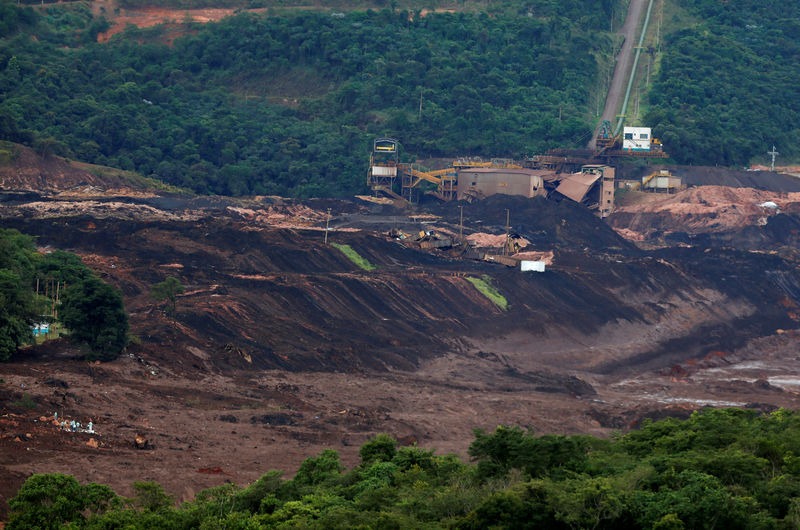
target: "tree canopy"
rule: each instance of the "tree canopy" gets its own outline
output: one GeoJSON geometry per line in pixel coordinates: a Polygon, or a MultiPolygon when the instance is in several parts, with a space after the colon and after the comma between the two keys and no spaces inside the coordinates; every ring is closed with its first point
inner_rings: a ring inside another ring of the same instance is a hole
{"type": "Polygon", "coordinates": [[[336,452],[328,449],[304,462],[292,480],[281,479],[281,471],[270,471],[245,488],[230,483],[198,493],[194,500],[176,506],[157,483],[136,483],[133,498],[115,497],[96,484],[82,486],[62,475],[36,475],[28,480],[10,504],[12,512],[8,528],[21,528],[48,517],[57,525],[68,523],[77,528],[426,528],[671,529],[688,528],[765,529],[796,528],[800,520],[800,415],[782,409],[766,415],[736,408],[695,412],[686,420],[645,421],[640,428],[608,440],[585,436],[536,435],[517,427],[501,426],[491,433],[478,430],[469,452],[475,464],[464,463],[454,455],[442,455],[417,447],[398,447],[397,441],[383,433],[360,447],[361,463],[350,471],[343,469],[336,452]],[[54,485],[65,488],[64,498],[54,499],[54,485]]]}
{"type": "Polygon", "coordinates": [[[116,358],[128,344],[128,319],[124,309],[122,297],[119,291],[94,276],[89,277],[69,286],[64,293],[60,315],[60,320],[70,331],[71,339],[87,344],[90,348],[89,359],[108,360],[116,358]]]}
{"type": "Polygon", "coordinates": [[[390,134],[402,140],[405,152],[421,156],[516,156],[539,152],[548,147],[579,145],[593,130],[591,95],[606,78],[597,58],[610,56],[614,45],[606,29],[612,10],[622,13],[619,0],[598,3],[585,0],[509,2],[490,5],[492,12],[428,13],[389,10],[341,13],[297,11],[271,16],[244,13],[204,26],[185,24],[187,34],[166,45],[162,26],[140,30],[132,26],[106,43],[92,42],[98,30],[108,25],[102,18],[94,18],[84,4],[41,7],[35,23],[0,41],[0,133],[0,137],[38,145],[41,149],[85,161],[138,172],[203,194],[273,194],[304,197],[340,195],[363,191],[371,138],[390,134]]]}
{"type": "Polygon", "coordinates": [[[70,329],[73,339],[87,343],[90,348],[89,358],[111,359],[119,354],[127,343],[128,323],[121,296],[114,288],[98,279],[81,261],[76,255],[60,251],[43,254],[37,252],[33,238],[14,230],[0,228],[0,361],[8,360],[21,345],[32,342],[34,325],[51,318],[50,309],[58,305],[61,323],[70,329]],[[48,292],[44,285],[48,283],[68,286],[63,295],[54,287],[48,292]],[[37,286],[42,287],[37,295],[37,286]]]}
{"type": "Polygon", "coordinates": [[[170,315],[175,315],[177,308],[177,295],[184,293],[184,287],[180,281],[174,277],[169,277],[165,280],[153,285],[150,292],[150,296],[156,300],[161,301],[168,301],[167,312],[170,315]]]}
{"type": "Polygon", "coordinates": [[[773,144],[785,159],[796,159],[800,154],[800,130],[796,125],[800,120],[798,70],[800,63],[800,3],[771,0],[744,0],[730,3],[713,0],[681,0],[676,3],[690,15],[695,24],[668,35],[665,40],[663,60],[649,97],[651,107],[644,120],[663,141],[670,155],[681,163],[736,166],[746,165],[753,159],[765,160],[773,144]]]}

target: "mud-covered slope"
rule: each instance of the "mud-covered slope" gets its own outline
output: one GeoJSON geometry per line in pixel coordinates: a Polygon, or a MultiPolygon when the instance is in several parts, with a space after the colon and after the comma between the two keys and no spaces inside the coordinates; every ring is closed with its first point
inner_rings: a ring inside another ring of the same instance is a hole
{"type": "Polygon", "coordinates": [[[572,201],[566,200],[558,202],[540,197],[530,199],[520,196],[494,195],[484,200],[468,203],[462,201],[448,203],[436,208],[431,208],[431,212],[441,215],[452,225],[458,225],[460,212],[459,208],[463,208],[467,230],[492,230],[499,234],[504,232],[507,217],[512,231],[522,235],[537,248],[561,248],[565,249],[609,252],[613,251],[628,254],[639,254],[637,247],[622,237],[607,225],[599,220],[590,210],[572,201]]]}
{"type": "Polygon", "coordinates": [[[744,250],[777,251],[787,256],[798,257],[798,220],[800,216],[800,193],[792,192],[788,193],[747,188],[735,188],[723,186],[700,186],[687,189],[673,195],[633,192],[627,193],[608,221],[613,228],[653,245],[668,246],[687,244],[703,247],[731,247],[744,250]]]}
{"type": "MultiPolygon", "coordinates": [[[[323,243],[324,231],[313,228],[276,228],[256,221],[260,215],[228,210],[196,211],[185,221],[93,217],[91,211],[75,216],[8,215],[3,224],[37,236],[40,246],[74,251],[124,291],[134,332],[147,341],[169,345],[176,355],[218,366],[249,366],[307,370],[357,370],[407,368],[456,348],[485,349],[515,356],[519,366],[532,371],[545,366],[565,369],[612,371],[633,362],[668,362],[702,354],[714,346],[707,336],[721,336],[732,345],[794,324],[784,298],[795,304],[794,295],[764,276],[763,270],[774,271],[785,285],[797,285],[796,271],[779,258],[747,253],[708,255],[666,251],[651,256],[630,244],[586,210],[570,203],[499,197],[464,207],[466,225],[502,233],[506,207],[512,211],[512,229],[527,238],[536,250],[556,250],[556,263],[544,274],[527,273],[493,264],[463,260],[409,248],[377,231],[348,229],[330,232],[330,241],[349,245],[378,269],[362,271],[337,249],[323,243]],[[174,321],[165,318],[148,295],[150,285],[176,275],[186,287],[174,321]],[[504,312],[468,282],[467,277],[484,277],[509,301],[504,312]],[[721,272],[736,270],[735,280],[721,272]]],[[[457,204],[429,211],[452,230],[458,218],[457,204]]],[[[341,220],[352,214],[352,205],[341,203],[341,220]]],[[[360,224],[369,223],[369,214],[361,214],[360,224]]],[[[413,225],[415,219],[407,216],[402,221],[413,225]]],[[[334,226],[340,212],[334,211],[334,226]]]]}
{"type": "Polygon", "coordinates": [[[800,192],[800,180],[790,175],[766,171],[735,170],[723,167],[667,165],[655,164],[644,166],[637,164],[624,164],[616,169],[616,177],[620,179],[641,180],[641,178],[659,170],[667,170],[683,179],[683,184],[690,186],[725,186],[735,188],[751,188],[757,190],[776,192],[800,192]]]}
{"type": "MultiPolygon", "coordinates": [[[[41,249],[72,250],[105,279],[122,289],[134,340],[120,359],[99,365],[83,361],[79,347],[61,339],[25,349],[5,364],[0,392],[0,473],[9,480],[0,491],[0,508],[31,473],[71,472],[81,483],[102,482],[129,496],[132,482],[155,480],[179,500],[191,500],[198,490],[231,482],[245,486],[271,468],[293,473],[303,460],[328,447],[338,450],[346,467],[358,465],[357,447],[382,431],[402,441],[466,456],[474,428],[492,429],[499,424],[526,426],[540,433],[608,433],[631,427],[643,418],[685,415],[702,406],[745,406],[765,411],[798,406],[797,349],[800,279],[792,253],[736,250],[715,245],[641,250],[587,211],[571,203],[498,197],[476,203],[409,211],[336,201],[293,201],[270,198],[103,197],[86,200],[20,194],[0,205],[1,225],[36,235],[41,249]],[[394,239],[388,232],[459,234],[460,206],[464,209],[464,233],[504,240],[506,209],[511,211],[511,231],[531,243],[524,249],[554,256],[545,273],[526,273],[496,264],[459,258],[459,251],[422,251],[410,238],[394,239]],[[175,276],[186,286],[173,319],[148,294],[152,284],[175,276]],[[364,271],[324,240],[328,208],[332,209],[330,241],[348,245],[378,268],[364,271]],[[47,421],[56,410],[61,418],[95,422],[95,434],[62,431],[47,421]],[[479,292],[467,278],[480,278],[495,287],[509,304],[504,311],[479,292]],[[144,434],[152,445],[140,451],[132,440],[144,434]]],[[[786,248],[797,243],[792,213],[772,216],[763,228],[786,248]]]]}
{"type": "Polygon", "coordinates": [[[114,178],[101,178],[83,169],[77,168],[62,158],[53,155],[44,157],[38,155],[31,149],[22,145],[5,142],[4,145],[9,154],[7,162],[0,165],[0,190],[33,191],[37,192],[66,190],[80,186],[120,187],[123,183],[119,180],[114,178]]]}

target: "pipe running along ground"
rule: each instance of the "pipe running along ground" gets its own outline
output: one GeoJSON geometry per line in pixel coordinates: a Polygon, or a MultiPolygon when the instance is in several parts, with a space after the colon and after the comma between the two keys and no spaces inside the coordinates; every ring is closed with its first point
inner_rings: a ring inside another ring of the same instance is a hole
{"type": "Polygon", "coordinates": [[[648,27],[653,4],[653,0],[650,0],[648,6],[639,41],[634,57],[634,59],[628,82],[626,91],[620,111],[619,119],[615,128],[613,134],[616,137],[621,131],[625,121],[625,115],[633,83],[636,76],[640,55],[648,27]]]}

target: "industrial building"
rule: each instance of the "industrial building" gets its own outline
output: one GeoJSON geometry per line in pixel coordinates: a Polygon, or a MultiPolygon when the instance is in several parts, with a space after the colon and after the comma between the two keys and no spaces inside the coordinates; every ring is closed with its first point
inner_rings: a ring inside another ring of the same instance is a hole
{"type": "MultiPolygon", "coordinates": [[[[665,158],[660,142],[652,137],[650,127],[625,127],[623,137],[613,136],[598,138],[599,151],[589,153],[551,150],[549,154],[517,162],[507,159],[496,159],[486,162],[480,159],[460,159],[453,162],[452,167],[432,171],[417,165],[399,163],[397,139],[379,138],[374,140],[366,184],[376,193],[381,193],[397,200],[416,202],[423,193],[443,201],[458,200],[474,200],[497,194],[516,195],[527,197],[543,196],[557,200],[567,199],[583,204],[603,218],[611,214],[614,208],[615,172],[609,159],[629,155],[665,158]]],[[[668,175],[652,175],[638,187],[669,191],[680,188],[680,179],[668,175]]],[[[610,123],[604,130],[610,130],[610,123]]]]}
{"type": "Polygon", "coordinates": [[[527,169],[497,168],[482,168],[466,168],[457,171],[457,196],[459,200],[485,197],[496,194],[519,195],[530,198],[536,196],[546,195],[544,176],[553,177],[553,171],[527,169]]]}
{"type": "Polygon", "coordinates": [[[650,151],[652,139],[651,128],[647,127],[629,127],[624,127],[622,149],[626,151],[650,151]]]}
{"type": "Polygon", "coordinates": [[[673,175],[669,170],[658,170],[637,180],[621,180],[617,181],[617,188],[635,191],[639,190],[647,192],[670,193],[674,193],[685,188],[681,177],[673,175]]]}

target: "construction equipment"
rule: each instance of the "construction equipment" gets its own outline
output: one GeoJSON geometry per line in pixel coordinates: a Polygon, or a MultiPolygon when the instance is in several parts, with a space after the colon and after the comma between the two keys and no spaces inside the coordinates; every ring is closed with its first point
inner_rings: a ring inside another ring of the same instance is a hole
{"type": "Polygon", "coordinates": [[[597,149],[593,156],[644,156],[650,158],[666,158],[667,156],[663,151],[662,143],[656,138],[652,137],[651,128],[647,127],[637,127],[625,126],[621,134],[613,134],[610,121],[603,120],[595,142],[597,149]]]}
{"type": "Polygon", "coordinates": [[[613,159],[626,158],[668,158],[668,154],[663,151],[663,146],[660,140],[652,137],[651,129],[647,127],[624,127],[621,134],[614,134],[610,120],[603,120],[595,141],[596,149],[568,149],[560,148],[548,150],[544,155],[535,156],[526,161],[526,166],[536,168],[544,168],[554,170],[558,172],[575,170],[581,166],[589,164],[612,164],[613,159]]]}
{"type": "Polygon", "coordinates": [[[414,165],[404,165],[400,164],[400,169],[402,177],[401,193],[404,199],[413,202],[419,191],[420,184],[425,181],[436,185],[436,191],[430,190],[425,192],[443,201],[455,200],[457,193],[457,173],[455,168],[449,168],[432,171],[423,171],[412,166],[414,165]]]}
{"type": "Polygon", "coordinates": [[[595,143],[598,150],[601,153],[614,146],[618,142],[618,138],[614,136],[611,123],[609,120],[603,120],[595,143]]]}
{"type": "Polygon", "coordinates": [[[367,177],[367,184],[374,193],[382,193],[394,199],[415,202],[422,191],[422,183],[426,182],[435,185],[435,190],[427,189],[424,193],[435,197],[442,201],[451,201],[457,198],[458,170],[473,168],[492,168],[519,169],[523,167],[510,159],[498,158],[486,162],[479,158],[461,158],[454,161],[452,167],[429,171],[413,164],[399,163],[397,140],[390,138],[378,138],[374,140],[367,177]],[[400,179],[400,195],[396,191],[396,182],[400,179]]]}
{"type": "Polygon", "coordinates": [[[394,192],[395,182],[398,176],[398,167],[399,163],[398,144],[397,140],[390,138],[378,138],[374,140],[367,177],[367,184],[375,193],[382,192],[393,198],[402,200],[401,196],[394,192]]]}
{"type": "Polygon", "coordinates": [[[669,193],[681,188],[682,186],[682,179],[671,174],[669,170],[658,170],[642,178],[641,183],[636,183],[630,189],[635,190],[641,189],[644,190],[649,189],[653,191],[657,191],[661,190],[669,193]]]}

